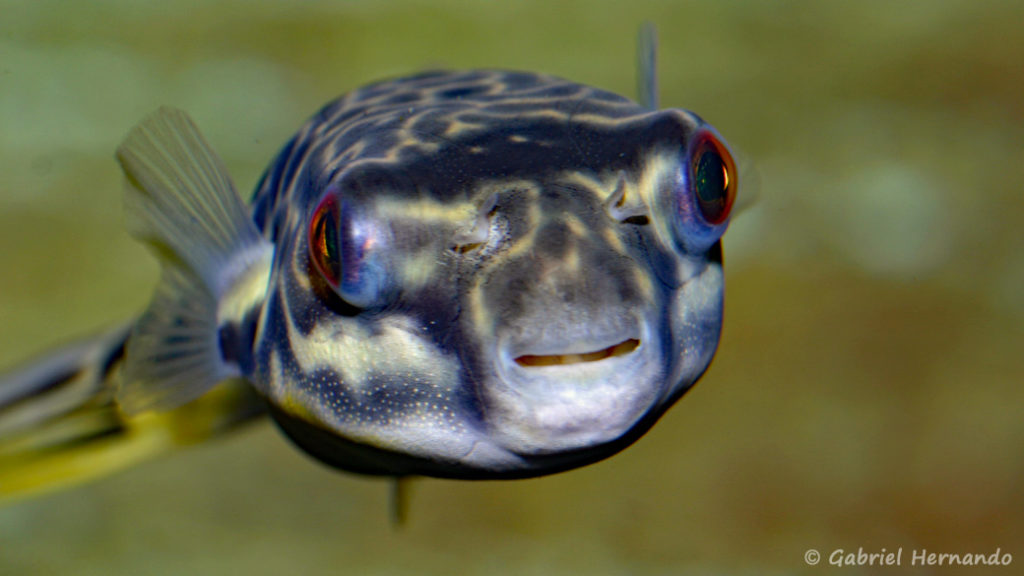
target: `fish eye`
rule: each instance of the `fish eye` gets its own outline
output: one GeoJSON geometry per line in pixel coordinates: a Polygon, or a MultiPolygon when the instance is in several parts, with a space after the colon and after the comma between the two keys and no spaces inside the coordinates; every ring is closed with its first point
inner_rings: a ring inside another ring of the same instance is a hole
{"type": "Polygon", "coordinates": [[[341,272],[339,232],[340,226],[337,201],[333,194],[328,194],[321,201],[315,210],[309,226],[309,236],[308,240],[310,257],[317,270],[328,284],[335,289],[341,284],[341,272]]]}
{"type": "Polygon", "coordinates": [[[675,167],[671,179],[662,186],[656,201],[660,207],[654,215],[673,242],[677,250],[691,254],[702,254],[715,244],[726,230],[737,193],[738,182],[735,164],[727,147],[708,126],[702,124],[688,141],[681,154],[673,150],[675,167]]]}
{"type": "Polygon", "coordinates": [[[366,308],[377,303],[383,289],[384,272],[379,255],[383,237],[381,229],[370,225],[366,218],[361,218],[352,204],[344,199],[336,189],[327,192],[314,210],[308,229],[308,246],[310,259],[319,274],[342,299],[355,307],[366,308]]]}
{"type": "Polygon", "coordinates": [[[691,179],[693,192],[700,217],[709,225],[714,226],[720,225],[728,219],[736,194],[735,166],[732,157],[719,140],[711,132],[706,132],[699,137],[691,159],[691,179]]]}

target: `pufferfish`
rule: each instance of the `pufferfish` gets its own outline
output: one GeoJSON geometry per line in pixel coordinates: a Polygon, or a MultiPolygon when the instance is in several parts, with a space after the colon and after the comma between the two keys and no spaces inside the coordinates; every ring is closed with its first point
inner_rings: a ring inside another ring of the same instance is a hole
{"type": "Polygon", "coordinates": [[[126,204],[133,234],[154,250],[163,270],[149,308],[129,326],[65,349],[0,379],[0,493],[8,494],[104,473],[172,445],[201,440],[267,412],[297,446],[330,466],[363,474],[481,479],[534,477],[575,468],[612,456],[642,436],[705,372],[716,350],[723,321],[722,242],[736,198],[739,177],[729,147],[712,127],[691,111],[656,108],[652,70],[645,74],[643,103],[551,75],[497,70],[433,72],[367,85],[325,105],[284,146],[258,183],[251,205],[244,204],[221,162],[185,113],[164,107],[132,129],[116,153],[127,179],[126,204]]]}

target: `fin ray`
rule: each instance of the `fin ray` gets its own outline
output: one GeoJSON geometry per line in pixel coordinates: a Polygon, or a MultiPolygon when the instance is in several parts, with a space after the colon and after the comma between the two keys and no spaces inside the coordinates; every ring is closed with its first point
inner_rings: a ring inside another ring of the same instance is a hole
{"type": "Polygon", "coordinates": [[[151,409],[164,409],[178,406],[198,397],[221,381],[239,374],[236,368],[222,361],[217,334],[216,303],[210,294],[201,288],[201,283],[181,268],[165,267],[150,306],[135,325],[126,347],[126,359],[123,378],[117,392],[117,400],[126,413],[135,414],[151,409]]]}
{"type": "Polygon", "coordinates": [[[188,116],[180,110],[164,107],[146,119],[131,131],[116,153],[130,184],[125,198],[133,233],[144,242],[156,245],[163,257],[168,251],[179,258],[206,283],[215,296],[220,296],[231,279],[218,274],[246,247],[263,241],[220,160],[210,148],[188,116]]]}
{"type": "Polygon", "coordinates": [[[218,320],[222,300],[233,300],[232,288],[238,283],[252,281],[248,273],[257,268],[269,275],[269,256],[274,249],[263,239],[223,165],[189,117],[180,110],[164,107],[145,119],[128,134],[116,154],[128,180],[125,202],[132,234],[152,248],[162,264],[161,279],[148,309],[134,326],[127,344],[123,379],[116,398],[127,413],[174,408],[200,396],[221,381],[241,375],[238,367],[225,361],[220,348],[218,320]]]}

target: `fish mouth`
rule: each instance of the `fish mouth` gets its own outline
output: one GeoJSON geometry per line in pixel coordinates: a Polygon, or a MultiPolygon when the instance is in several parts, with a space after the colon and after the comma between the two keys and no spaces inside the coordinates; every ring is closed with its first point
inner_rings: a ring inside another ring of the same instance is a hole
{"type": "Polygon", "coordinates": [[[526,354],[514,358],[514,362],[523,368],[580,364],[595,362],[614,357],[624,356],[630,354],[640,346],[640,340],[636,338],[628,338],[610,346],[597,350],[579,353],[551,354],[540,355],[536,354],[526,354]]]}
{"type": "Polygon", "coordinates": [[[482,389],[489,409],[487,418],[492,437],[507,450],[524,456],[550,454],[591,448],[620,438],[640,420],[661,397],[664,386],[663,367],[657,335],[650,321],[625,319],[586,329],[571,328],[537,331],[498,343],[494,361],[495,376],[482,389]]]}

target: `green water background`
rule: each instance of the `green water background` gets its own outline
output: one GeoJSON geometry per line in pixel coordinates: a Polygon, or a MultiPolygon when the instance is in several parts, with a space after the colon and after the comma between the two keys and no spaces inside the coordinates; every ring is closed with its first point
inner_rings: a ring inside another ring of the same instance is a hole
{"type": "MultiPolygon", "coordinates": [[[[483,483],[426,480],[415,484],[408,526],[395,531],[387,519],[387,484],[328,471],[298,453],[267,423],[222,441],[180,452],[89,485],[0,508],[0,574],[819,574],[837,569],[804,564],[805,550],[897,549],[948,552],[1012,552],[1014,572],[1024,565],[1024,231],[1024,3],[1007,1],[859,2],[577,1],[260,2],[0,2],[0,366],[129,317],[144,305],[157,275],[152,258],[123,232],[120,176],[111,154],[127,129],[159,104],[175,105],[191,113],[244,189],[250,189],[277,148],[322,102],[369,81],[431,67],[504,67],[547,72],[630,95],[634,93],[634,34],[643,19],[659,24],[662,105],[694,109],[755,160],[761,180],[759,202],[736,219],[726,238],[727,312],[720,352],[706,377],[638,445],[599,465],[539,480],[483,483]]],[[[905,568],[843,568],[843,574],[925,573],[905,568]]]]}

